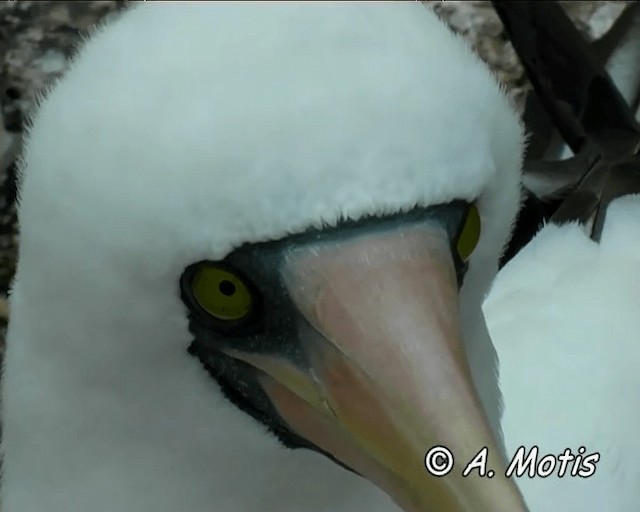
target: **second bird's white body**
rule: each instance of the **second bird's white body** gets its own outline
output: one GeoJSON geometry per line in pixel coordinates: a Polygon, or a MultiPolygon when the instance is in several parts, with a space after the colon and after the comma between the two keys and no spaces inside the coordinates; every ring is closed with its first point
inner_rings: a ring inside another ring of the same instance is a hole
{"type": "Polygon", "coordinates": [[[572,510],[584,512],[635,512],[640,504],[640,467],[637,463],[640,453],[640,439],[637,434],[640,417],[640,326],[640,196],[627,196],[611,204],[600,245],[591,240],[578,224],[548,225],[499,273],[484,307],[488,327],[500,361],[500,380],[504,403],[502,426],[509,456],[515,456],[519,447],[524,446],[527,453],[534,447],[539,447],[538,464],[547,455],[560,456],[568,447],[574,456],[584,447],[584,456],[599,452],[595,473],[589,477],[571,476],[572,461],[563,477],[559,475],[560,460],[550,476],[519,477],[519,485],[532,512],[572,510]]]}

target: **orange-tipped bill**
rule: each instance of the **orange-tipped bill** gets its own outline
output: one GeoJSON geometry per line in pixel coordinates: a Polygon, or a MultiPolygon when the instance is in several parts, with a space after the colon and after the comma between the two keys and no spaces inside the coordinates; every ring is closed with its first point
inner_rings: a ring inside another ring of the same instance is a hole
{"type": "Polygon", "coordinates": [[[284,261],[283,280],[300,314],[298,333],[307,364],[304,368],[276,355],[227,350],[228,354],[262,370],[260,382],[276,409],[290,428],[386,491],[404,510],[414,512],[515,512],[527,510],[515,484],[504,477],[505,466],[471,379],[457,319],[458,289],[447,233],[440,227],[426,222],[384,231],[365,233],[338,241],[314,243],[291,250],[284,261]],[[425,453],[437,444],[448,448],[455,458],[451,471],[443,476],[431,475],[425,465],[425,453]],[[496,472],[493,478],[479,476],[477,470],[467,477],[461,476],[466,465],[484,447],[488,447],[488,468],[496,472]]]}

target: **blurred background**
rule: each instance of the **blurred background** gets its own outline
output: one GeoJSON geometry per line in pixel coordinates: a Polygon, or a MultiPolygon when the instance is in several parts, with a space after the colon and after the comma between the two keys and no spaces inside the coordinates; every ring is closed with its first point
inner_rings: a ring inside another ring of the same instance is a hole
{"type": "MultiPolygon", "coordinates": [[[[0,55],[2,59],[0,74],[0,354],[4,346],[4,336],[9,313],[6,297],[15,268],[18,244],[18,228],[15,210],[15,163],[25,122],[40,92],[64,73],[75,48],[95,24],[110,19],[135,2],[124,1],[54,1],[3,1],[0,5],[0,55]]],[[[430,5],[453,29],[464,36],[506,85],[516,104],[522,107],[529,85],[515,54],[504,33],[500,20],[493,11],[490,3],[485,1],[435,2],[429,1],[430,5]]],[[[605,1],[568,1],[560,3],[588,40],[595,40],[608,30],[629,2],[605,1]]]]}

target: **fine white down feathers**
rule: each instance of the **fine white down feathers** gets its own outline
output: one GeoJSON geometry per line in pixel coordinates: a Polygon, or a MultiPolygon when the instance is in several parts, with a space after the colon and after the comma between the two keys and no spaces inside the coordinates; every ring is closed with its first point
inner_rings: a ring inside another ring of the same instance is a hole
{"type": "Polygon", "coordinates": [[[569,460],[565,474],[559,476],[561,464],[557,463],[546,478],[524,476],[517,481],[532,511],[557,510],[635,512],[640,502],[638,457],[640,453],[640,443],[636,434],[640,414],[635,406],[640,400],[640,380],[637,369],[640,364],[640,347],[638,343],[640,296],[638,284],[640,280],[640,196],[626,196],[610,204],[601,243],[593,242],[579,225],[547,226],[500,272],[484,305],[489,330],[500,359],[500,379],[504,402],[502,426],[509,455],[514,456],[521,445],[529,456],[533,447],[538,447],[537,464],[548,454],[558,456],[568,448],[572,454],[599,454],[593,475],[586,478],[570,475],[575,463],[569,460]]]}

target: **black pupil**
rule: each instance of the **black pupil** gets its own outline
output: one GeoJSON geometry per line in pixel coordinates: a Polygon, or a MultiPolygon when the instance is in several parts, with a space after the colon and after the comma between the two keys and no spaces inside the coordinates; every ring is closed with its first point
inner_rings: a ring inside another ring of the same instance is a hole
{"type": "Polygon", "coordinates": [[[231,282],[227,280],[222,280],[219,284],[219,290],[222,294],[226,296],[230,296],[234,294],[236,290],[236,289],[235,285],[231,282]]]}

